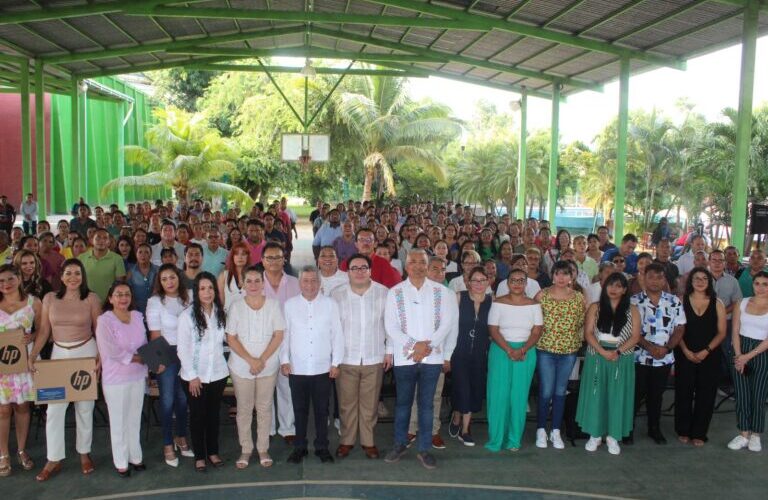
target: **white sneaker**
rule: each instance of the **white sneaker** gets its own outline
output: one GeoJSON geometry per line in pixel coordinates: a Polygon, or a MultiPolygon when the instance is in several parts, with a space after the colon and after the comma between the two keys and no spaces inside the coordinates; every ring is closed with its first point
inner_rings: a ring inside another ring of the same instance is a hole
{"type": "Polygon", "coordinates": [[[622,452],[621,451],[618,441],[614,438],[610,436],[606,437],[606,441],[609,453],[613,455],[618,455],[622,452]]]}
{"type": "Polygon", "coordinates": [[[586,444],[585,445],[585,450],[589,452],[595,452],[601,444],[602,442],[602,438],[600,437],[590,437],[586,444]]]}
{"type": "Polygon", "coordinates": [[[751,451],[756,452],[760,452],[762,448],[761,445],[761,440],[760,436],[756,434],[752,434],[749,439],[747,448],[751,451]]]}
{"type": "Polygon", "coordinates": [[[564,449],[565,445],[560,435],[560,431],[557,429],[551,431],[550,435],[550,439],[555,449],[564,449]]]}
{"type": "Polygon", "coordinates": [[[728,448],[732,450],[739,450],[747,447],[750,441],[749,439],[739,434],[728,443],[728,448]]]}
{"type": "Polygon", "coordinates": [[[541,448],[547,448],[547,437],[546,430],[543,428],[539,428],[538,430],[537,428],[536,439],[536,447],[541,448]]]}

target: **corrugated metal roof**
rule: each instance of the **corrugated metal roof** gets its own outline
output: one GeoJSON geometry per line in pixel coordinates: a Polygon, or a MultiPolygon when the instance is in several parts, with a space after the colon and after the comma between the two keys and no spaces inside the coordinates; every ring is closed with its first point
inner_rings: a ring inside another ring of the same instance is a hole
{"type": "MultiPolygon", "coordinates": [[[[563,94],[597,87],[618,77],[621,50],[633,51],[632,69],[639,71],[711,51],[741,40],[743,6],[736,1],[708,0],[312,0],[313,12],[331,16],[307,25],[302,20],[246,19],[254,11],[305,12],[305,0],[217,0],[180,2],[151,0],[0,0],[0,53],[50,60],[47,70],[52,77],[69,78],[69,72],[91,74],[100,68],[106,71],[143,71],[174,61],[187,61],[207,56],[171,53],[152,45],[197,40],[206,47],[261,48],[297,47],[304,43],[303,30],[313,32],[312,45],[324,49],[418,55],[425,58],[425,63],[401,63],[400,68],[412,66],[455,78],[518,90],[523,86],[541,95],[551,93],[553,84],[564,80],[563,94]],[[21,13],[57,13],[69,8],[81,9],[80,15],[47,15],[16,24],[12,16],[21,13]],[[150,12],[128,12],[131,8],[147,6],[185,10],[170,17],[157,10],[150,12]],[[298,26],[294,33],[266,37],[270,30],[298,26]],[[106,51],[131,47],[136,50],[112,56],[106,51]],[[446,63],[427,63],[428,56],[446,58],[446,63]],[[239,33],[244,35],[218,43],[216,38],[239,33]],[[436,22],[441,26],[419,26],[420,20],[436,22]],[[392,26],[385,18],[400,18],[392,26]],[[247,14],[236,19],[231,15],[241,12],[247,14]],[[598,47],[587,45],[593,42],[602,44],[598,47]],[[68,55],[69,61],[56,59],[68,55]],[[245,45],[250,33],[254,37],[245,45]]],[[[768,33],[768,5],[761,12],[759,33],[768,33]]]]}

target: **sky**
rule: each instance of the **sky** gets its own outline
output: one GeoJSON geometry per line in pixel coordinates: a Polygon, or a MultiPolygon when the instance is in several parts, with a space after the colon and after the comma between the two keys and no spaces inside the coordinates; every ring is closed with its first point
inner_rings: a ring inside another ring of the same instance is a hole
{"type": "MultiPolygon", "coordinates": [[[[685,71],[664,68],[651,71],[631,77],[629,85],[629,110],[656,108],[674,120],[682,118],[675,105],[678,99],[685,96],[695,106],[694,111],[704,114],[710,121],[722,118],[721,110],[727,107],[738,108],[738,102],[741,49],[739,45],[689,60],[685,71]]],[[[618,114],[619,86],[617,81],[605,85],[603,93],[587,91],[571,95],[560,107],[560,127],[561,141],[567,143],[578,140],[588,143],[618,114]]],[[[482,98],[495,104],[499,111],[510,111],[510,103],[519,99],[519,94],[443,79],[431,77],[427,79],[409,79],[411,96],[418,99],[427,97],[450,106],[459,119],[472,120],[476,102],[482,98]]],[[[758,39],[754,93],[754,106],[768,101],[768,36],[758,39]]],[[[550,127],[551,105],[549,100],[528,97],[528,127],[529,131],[550,127]]]]}

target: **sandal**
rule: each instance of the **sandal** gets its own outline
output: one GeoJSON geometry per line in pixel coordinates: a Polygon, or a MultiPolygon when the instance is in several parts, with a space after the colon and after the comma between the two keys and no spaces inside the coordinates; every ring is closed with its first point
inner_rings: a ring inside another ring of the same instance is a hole
{"type": "Polygon", "coordinates": [[[9,455],[0,456],[0,477],[6,477],[11,475],[11,464],[9,455]]]}
{"type": "Polygon", "coordinates": [[[270,455],[266,453],[260,454],[262,453],[259,454],[260,460],[260,465],[265,468],[270,468],[273,464],[273,459],[269,456],[270,455]]]}
{"type": "Polygon", "coordinates": [[[246,469],[249,465],[250,458],[251,454],[241,454],[237,461],[235,463],[236,468],[242,470],[242,469],[246,469]]]}
{"type": "Polygon", "coordinates": [[[688,444],[690,441],[689,437],[685,436],[678,436],[678,441],[683,444],[688,444]]]}
{"type": "Polygon", "coordinates": [[[206,461],[204,460],[196,460],[195,463],[195,470],[202,473],[206,472],[207,468],[206,461]]]}
{"type": "Polygon", "coordinates": [[[30,457],[25,450],[19,450],[17,453],[18,462],[22,467],[25,471],[29,471],[34,467],[34,463],[30,457]]]}
{"type": "Polygon", "coordinates": [[[213,467],[218,468],[223,466],[224,465],[224,461],[217,455],[209,455],[208,460],[213,467]],[[216,457],[216,460],[212,459],[216,457]]]}
{"type": "Polygon", "coordinates": [[[705,441],[701,439],[693,439],[692,442],[693,446],[698,447],[702,447],[705,445],[705,441]]]}

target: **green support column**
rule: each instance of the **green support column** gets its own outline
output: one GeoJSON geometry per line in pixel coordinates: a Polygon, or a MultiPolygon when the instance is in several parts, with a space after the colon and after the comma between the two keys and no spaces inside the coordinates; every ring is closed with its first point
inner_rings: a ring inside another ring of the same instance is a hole
{"type": "Polygon", "coordinates": [[[752,113],[756,50],[756,43],[758,32],[758,20],[760,4],[757,0],[751,0],[747,4],[743,14],[742,51],[738,116],[737,127],[733,202],[731,212],[731,223],[732,227],[731,244],[735,246],[743,253],[745,249],[747,202],[747,184],[750,162],[750,149],[752,130],[752,113]]]}
{"type": "Polygon", "coordinates": [[[518,163],[517,192],[517,203],[516,218],[525,219],[526,199],[526,178],[527,156],[527,91],[524,87],[521,94],[520,107],[520,133],[518,163]]]}
{"type": "Polygon", "coordinates": [[[78,94],[79,90],[77,77],[73,76],[71,82],[70,96],[71,98],[71,158],[72,192],[65,193],[65,206],[70,207],[77,201],[80,194],[80,168],[81,168],[79,151],[80,145],[79,104],[79,98],[78,94]]]}
{"type": "Polygon", "coordinates": [[[42,60],[38,59],[35,62],[35,121],[36,171],[36,195],[38,206],[38,215],[40,219],[45,219],[47,215],[46,173],[45,142],[45,114],[43,64],[42,60]]]}
{"type": "Polygon", "coordinates": [[[615,215],[614,230],[614,241],[620,241],[624,234],[624,214],[626,179],[627,151],[628,121],[629,89],[630,63],[629,58],[622,58],[620,66],[620,93],[618,127],[618,137],[616,171],[615,200],[614,211],[615,215]]]}
{"type": "Polygon", "coordinates": [[[32,186],[31,143],[30,112],[29,89],[29,61],[25,58],[20,65],[20,87],[21,109],[21,132],[22,162],[23,196],[32,191],[32,186]]]}
{"type": "Polygon", "coordinates": [[[559,160],[559,118],[561,85],[556,82],[553,86],[552,106],[551,127],[550,161],[549,165],[548,182],[548,209],[547,214],[552,230],[556,230],[555,218],[556,212],[558,190],[557,187],[557,180],[559,160]]]}

